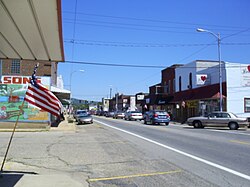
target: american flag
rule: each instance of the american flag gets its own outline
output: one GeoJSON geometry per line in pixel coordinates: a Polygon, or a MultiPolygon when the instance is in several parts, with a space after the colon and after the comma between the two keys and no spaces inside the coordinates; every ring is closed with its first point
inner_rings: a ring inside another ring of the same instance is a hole
{"type": "Polygon", "coordinates": [[[60,115],[62,111],[62,105],[60,101],[53,93],[40,83],[37,82],[36,73],[38,66],[38,64],[37,64],[34,69],[31,80],[26,93],[24,100],[42,109],[43,110],[48,112],[55,116],[60,116],[60,115]]]}

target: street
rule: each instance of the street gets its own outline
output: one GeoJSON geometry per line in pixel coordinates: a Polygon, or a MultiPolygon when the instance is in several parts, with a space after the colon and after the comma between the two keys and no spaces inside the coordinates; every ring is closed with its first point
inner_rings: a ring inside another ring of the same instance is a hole
{"type": "MultiPolygon", "coordinates": [[[[48,183],[57,185],[60,178],[60,186],[178,186],[250,186],[250,167],[248,166],[250,161],[250,131],[245,129],[241,129],[237,131],[233,131],[226,129],[211,128],[197,129],[184,125],[171,123],[169,126],[161,125],[146,125],[141,121],[127,121],[120,119],[116,119],[101,117],[94,117],[94,124],[78,125],[76,131],[22,132],[16,132],[11,147],[4,170],[9,172],[0,179],[0,184],[6,177],[9,178],[15,174],[15,186],[39,186],[39,180],[27,185],[27,177],[32,176],[39,178],[44,176],[43,180],[48,180],[48,183]]],[[[9,138],[10,133],[6,132],[0,132],[0,157],[3,158],[9,138]]]]}

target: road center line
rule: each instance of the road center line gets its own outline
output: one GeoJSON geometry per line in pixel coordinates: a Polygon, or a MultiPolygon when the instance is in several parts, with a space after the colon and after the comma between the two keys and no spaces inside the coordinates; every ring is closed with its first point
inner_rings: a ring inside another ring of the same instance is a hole
{"type": "Polygon", "coordinates": [[[230,140],[230,142],[235,143],[247,145],[250,145],[250,143],[236,140],[230,140]]]}
{"type": "Polygon", "coordinates": [[[250,136],[250,134],[243,133],[239,132],[231,132],[223,130],[219,130],[207,129],[207,131],[219,132],[220,133],[225,133],[239,135],[243,135],[250,136]]]}
{"type": "Polygon", "coordinates": [[[163,175],[170,174],[179,173],[182,171],[180,170],[173,170],[175,171],[160,172],[152,173],[142,174],[138,174],[123,176],[110,177],[104,178],[100,178],[88,179],[89,182],[106,181],[107,180],[124,179],[130,178],[141,177],[146,177],[150,176],[163,175]]]}
{"type": "Polygon", "coordinates": [[[131,135],[139,138],[149,142],[165,148],[173,151],[188,157],[206,164],[214,167],[225,171],[238,176],[245,179],[250,180],[250,176],[247,175],[231,169],[220,165],[209,161],[196,156],[190,154],[179,150],[169,146],[163,144],[150,139],[146,138],[142,136],[125,130],[112,126],[100,121],[96,120],[94,120],[98,123],[103,124],[103,125],[117,130],[131,135]]]}

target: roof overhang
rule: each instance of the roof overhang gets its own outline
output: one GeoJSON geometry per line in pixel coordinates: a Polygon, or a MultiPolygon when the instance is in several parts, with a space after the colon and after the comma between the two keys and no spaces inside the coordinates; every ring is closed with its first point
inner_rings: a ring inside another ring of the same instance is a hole
{"type": "Polygon", "coordinates": [[[51,86],[51,92],[53,92],[58,98],[62,103],[63,104],[69,104],[70,98],[70,93],[72,93],[68,90],[60,88],[53,86],[51,86]]]}
{"type": "Polygon", "coordinates": [[[15,59],[48,61],[52,61],[56,62],[60,61],[64,61],[64,57],[62,35],[61,3],[61,0],[1,0],[0,3],[0,59],[15,59]]]}

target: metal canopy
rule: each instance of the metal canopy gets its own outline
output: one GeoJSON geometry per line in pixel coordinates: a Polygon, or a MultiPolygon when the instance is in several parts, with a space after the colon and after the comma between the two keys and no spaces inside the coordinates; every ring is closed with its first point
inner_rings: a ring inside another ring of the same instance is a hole
{"type": "Polygon", "coordinates": [[[60,61],[64,61],[64,56],[62,38],[61,4],[61,0],[0,0],[0,59],[12,59],[35,60],[55,61],[56,62],[60,61]]]}

